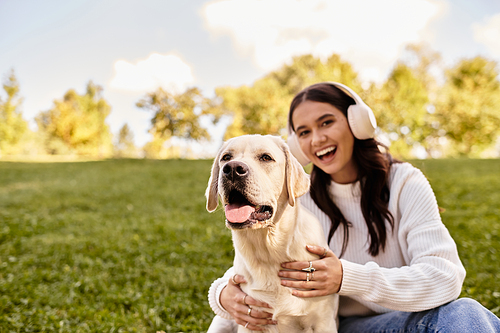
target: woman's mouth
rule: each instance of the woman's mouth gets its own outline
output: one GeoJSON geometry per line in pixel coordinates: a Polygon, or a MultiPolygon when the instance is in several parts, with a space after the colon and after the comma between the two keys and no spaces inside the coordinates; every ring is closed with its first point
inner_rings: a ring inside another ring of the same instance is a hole
{"type": "Polygon", "coordinates": [[[316,152],[316,156],[321,160],[323,161],[329,158],[333,157],[337,149],[337,146],[331,146],[316,152]]]}

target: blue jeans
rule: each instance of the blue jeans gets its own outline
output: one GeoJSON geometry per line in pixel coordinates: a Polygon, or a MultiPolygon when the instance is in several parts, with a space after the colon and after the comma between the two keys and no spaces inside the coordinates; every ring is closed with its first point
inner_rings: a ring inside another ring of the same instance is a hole
{"type": "Polygon", "coordinates": [[[496,332],[500,333],[500,319],[476,301],[468,298],[462,298],[431,310],[414,313],[397,311],[369,317],[348,317],[340,319],[340,324],[339,333],[350,333],[365,332],[369,333],[398,332],[435,332],[452,333],[471,332],[475,333],[492,332],[496,332]]]}

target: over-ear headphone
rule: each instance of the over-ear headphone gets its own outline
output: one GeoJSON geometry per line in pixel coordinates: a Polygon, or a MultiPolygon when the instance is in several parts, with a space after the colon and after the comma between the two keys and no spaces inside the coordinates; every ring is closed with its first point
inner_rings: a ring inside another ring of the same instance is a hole
{"type": "MultiPolygon", "coordinates": [[[[347,117],[349,125],[354,137],[360,140],[364,140],[374,138],[375,130],[377,126],[376,119],[373,112],[369,106],[365,104],[359,96],[350,88],[338,82],[324,82],[324,83],[337,87],[349,96],[354,99],[355,103],[349,106],[347,112],[347,117]]],[[[288,137],[287,142],[292,153],[303,166],[308,165],[310,161],[301,149],[299,144],[297,135],[292,128],[290,123],[288,123],[288,137]]]]}

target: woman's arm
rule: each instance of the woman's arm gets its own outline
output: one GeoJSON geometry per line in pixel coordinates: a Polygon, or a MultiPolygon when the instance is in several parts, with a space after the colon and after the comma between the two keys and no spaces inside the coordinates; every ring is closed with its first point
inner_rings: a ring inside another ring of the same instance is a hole
{"type": "Polygon", "coordinates": [[[345,260],[341,260],[344,271],[343,282],[339,294],[344,295],[363,302],[371,302],[393,310],[408,311],[412,312],[427,310],[446,303],[455,299],[459,296],[465,275],[465,270],[459,258],[455,242],[442,222],[435,196],[429,183],[423,174],[418,169],[411,167],[401,168],[401,174],[394,176],[391,187],[390,209],[399,221],[397,233],[399,248],[391,251],[400,251],[407,265],[400,267],[388,268],[380,267],[374,260],[361,265],[345,260]]]}
{"type": "Polygon", "coordinates": [[[212,309],[215,313],[223,318],[228,319],[235,320],[237,324],[244,326],[251,330],[261,331],[264,330],[264,325],[270,325],[275,324],[272,320],[272,314],[252,308],[255,306],[260,307],[271,308],[268,304],[256,300],[249,296],[241,290],[240,285],[246,282],[243,276],[234,274],[234,269],[230,268],[223,277],[218,279],[213,282],[209,290],[209,303],[212,309]]]}
{"type": "Polygon", "coordinates": [[[410,312],[426,310],[446,303],[455,299],[459,296],[466,271],[460,261],[455,243],[441,220],[436,199],[428,181],[419,170],[407,164],[399,167],[392,179],[391,188],[391,196],[389,207],[395,219],[395,230],[388,229],[388,247],[379,255],[384,257],[384,268],[376,262],[379,258],[359,253],[350,254],[361,261],[338,259],[333,253],[318,261],[313,261],[313,265],[317,270],[314,274],[314,278],[317,282],[306,282],[306,274],[300,270],[308,266],[306,262],[287,263],[283,266],[297,271],[280,271],[280,277],[291,278],[299,281],[282,280],[282,284],[289,287],[304,289],[294,291],[295,295],[301,297],[313,297],[337,292],[341,295],[350,297],[375,312],[385,312],[384,308],[410,312]],[[340,289],[335,289],[340,282],[340,289]],[[326,283],[333,280],[336,283],[326,283]]]}

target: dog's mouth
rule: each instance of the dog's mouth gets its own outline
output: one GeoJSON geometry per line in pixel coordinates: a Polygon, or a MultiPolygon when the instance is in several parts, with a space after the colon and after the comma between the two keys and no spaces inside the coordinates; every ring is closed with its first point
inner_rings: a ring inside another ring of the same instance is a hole
{"type": "Polygon", "coordinates": [[[225,213],[227,224],[230,229],[240,229],[252,227],[254,228],[271,218],[273,213],[273,208],[268,205],[260,205],[251,203],[242,193],[236,190],[232,190],[229,194],[226,207],[225,205],[225,213]]]}

